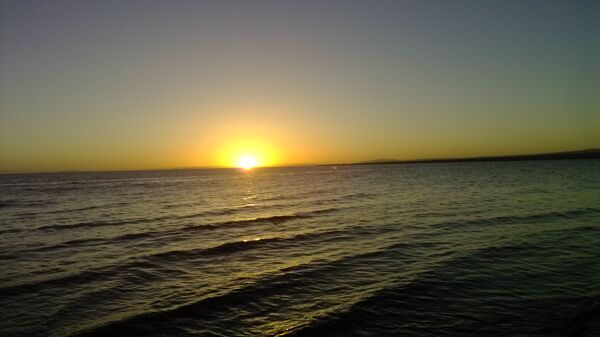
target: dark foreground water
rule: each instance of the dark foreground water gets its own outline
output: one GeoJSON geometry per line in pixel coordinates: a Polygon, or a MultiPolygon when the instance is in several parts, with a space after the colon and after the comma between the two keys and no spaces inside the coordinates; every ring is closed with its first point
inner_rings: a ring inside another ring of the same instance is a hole
{"type": "Polygon", "coordinates": [[[0,176],[0,336],[275,336],[600,336],[600,160],[389,165],[259,169],[251,172],[216,170],[10,175],[0,176]]]}

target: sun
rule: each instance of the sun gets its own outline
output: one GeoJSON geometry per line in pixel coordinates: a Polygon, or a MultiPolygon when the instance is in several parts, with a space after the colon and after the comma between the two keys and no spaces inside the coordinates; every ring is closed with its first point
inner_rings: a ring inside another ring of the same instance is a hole
{"type": "Polygon", "coordinates": [[[272,145],[260,139],[246,138],[232,138],[215,152],[215,166],[238,168],[248,171],[258,167],[266,167],[273,166],[279,163],[278,153],[272,145]]]}
{"type": "Polygon", "coordinates": [[[250,170],[258,165],[258,161],[257,160],[254,156],[250,155],[243,155],[238,158],[237,162],[237,166],[246,170],[250,170]]]}

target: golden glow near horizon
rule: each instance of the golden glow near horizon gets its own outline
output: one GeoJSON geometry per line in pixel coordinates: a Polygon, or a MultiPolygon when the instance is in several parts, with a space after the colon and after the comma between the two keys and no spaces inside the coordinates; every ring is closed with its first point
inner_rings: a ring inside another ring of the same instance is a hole
{"type": "Polygon", "coordinates": [[[258,166],[258,162],[254,156],[250,155],[243,155],[238,159],[237,164],[240,168],[242,168],[246,170],[249,170],[257,166],[258,166]]]}
{"type": "Polygon", "coordinates": [[[218,152],[217,164],[220,166],[242,168],[247,170],[256,167],[271,166],[280,164],[277,152],[274,147],[261,140],[244,138],[245,139],[239,139],[231,140],[230,143],[222,147],[218,152]]]}

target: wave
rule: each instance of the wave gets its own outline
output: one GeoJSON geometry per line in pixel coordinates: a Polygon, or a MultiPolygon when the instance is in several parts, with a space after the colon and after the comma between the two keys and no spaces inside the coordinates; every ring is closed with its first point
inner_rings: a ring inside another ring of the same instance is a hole
{"type": "MultiPolygon", "coordinates": [[[[290,221],[301,219],[305,219],[341,210],[340,208],[328,208],[296,213],[289,215],[277,215],[273,216],[211,223],[212,224],[196,224],[179,227],[168,230],[131,233],[105,238],[88,238],[65,241],[51,245],[4,252],[0,256],[0,260],[14,259],[22,256],[22,254],[46,252],[58,249],[71,249],[78,246],[90,244],[99,245],[144,238],[163,237],[170,235],[178,235],[186,232],[212,230],[235,227],[248,227],[267,224],[281,224],[290,221]]],[[[59,227],[75,228],[93,226],[112,226],[125,223],[129,224],[132,222],[126,221],[121,222],[93,223],[82,223],[70,225],[60,225],[59,227]]],[[[0,231],[0,233],[7,232],[21,232],[20,228],[11,230],[0,231]]],[[[41,229],[47,229],[52,228],[52,226],[45,226],[41,229]]],[[[155,217],[154,219],[144,221],[156,221],[155,217]]]]}
{"type": "MultiPolygon", "coordinates": [[[[149,232],[129,233],[108,238],[89,238],[66,241],[54,245],[38,247],[11,252],[6,252],[0,255],[0,259],[9,259],[17,257],[23,253],[44,252],[64,248],[72,248],[80,245],[91,244],[99,244],[163,236],[180,234],[184,232],[193,231],[213,230],[231,227],[247,227],[268,224],[279,224],[300,219],[304,219],[353,207],[344,208],[328,208],[296,213],[287,215],[280,215],[202,224],[194,224],[156,232],[149,232]]],[[[597,208],[584,208],[563,212],[550,212],[518,217],[497,217],[485,219],[451,222],[446,222],[435,225],[437,227],[454,227],[462,225],[476,225],[492,223],[513,223],[523,221],[542,221],[554,218],[566,218],[576,215],[586,214],[592,212],[600,212],[597,208]]],[[[58,227],[72,228],[94,226],[111,226],[123,224],[131,224],[148,222],[171,218],[173,216],[167,216],[148,219],[128,220],[109,222],[99,222],[81,223],[69,225],[59,225],[58,227]]],[[[353,235],[374,233],[386,229],[393,229],[397,224],[365,226],[353,226],[353,235]]],[[[182,216],[176,218],[190,218],[197,217],[203,214],[215,214],[221,210],[182,216]]],[[[0,233],[12,233],[21,231],[17,229],[0,230],[0,233]]],[[[37,228],[39,230],[56,228],[50,225],[37,228]]],[[[592,226],[588,226],[587,230],[597,230],[592,226]]]]}
{"type": "Polygon", "coordinates": [[[227,254],[259,248],[264,246],[269,249],[281,248],[292,245],[306,244],[306,241],[317,238],[323,241],[329,238],[336,238],[340,240],[345,238],[339,235],[345,232],[342,230],[330,230],[328,231],[321,231],[301,233],[294,235],[282,237],[271,237],[263,238],[259,237],[252,239],[246,239],[238,241],[225,242],[216,246],[205,248],[199,248],[187,250],[180,250],[170,251],[153,255],[146,257],[146,261],[150,258],[155,259],[166,259],[179,261],[183,258],[191,256],[197,257],[227,254]]]}
{"type": "Polygon", "coordinates": [[[31,192],[36,193],[40,192],[49,193],[60,193],[78,191],[85,189],[92,188],[96,186],[83,183],[75,182],[67,182],[60,184],[54,184],[40,185],[21,188],[23,192],[31,192]]]}
{"type": "MultiPolygon", "coordinates": [[[[468,252],[457,250],[446,254],[442,252],[428,256],[427,262],[423,262],[424,268],[412,266],[415,278],[393,281],[391,286],[383,288],[342,310],[324,315],[285,335],[297,337],[308,336],[339,336],[356,335],[358,331],[377,331],[382,335],[401,335],[397,322],[413,321],[421,317],[421,310],[425,310],[436,320],[423,323],[423,332],[436,334],[436,327],[447,333],[454,322],[467,318],[469,314],[477,315],[477,309],[471,312],[463,308],[459,315],[455,317],[448,309],[456,305],[455,301],[465,298],[469,300],[468,305],[475,308],[479,306],[494,306],[496,311],[507,312],[509,316],[513,305],[520,307],[528,307],[524,304],[498,303],[498,298],[505,300],[506,296],[503,292],[519,293],[519,279],[514,279],[516,289],[509,289],[507,284],[500,289],[496,288],[498,284],[493,282],[488,285],[490,291],[500,292],[498,297],[485,292],[486,288],[482,283],[482,279],[494,280],[503,277],[496,268],[498,261],[519,260],[537,253],[547,255],[555,240],[568,241],[564,236],[556,236],[552,233],[546,232],[541,238],[531,234],[532,239],[541,239],[542,247],[532,242],[510,243],[502,245],[481,247],[468,252]],[[440,324],[443,328],[434,325],[444,319],[450,319],[447,323],[440,324]],[[484,294],[480,297],[476,297],[477,292],[484,294]],[[484,270],[485,266],[490,266],[489,270],[484,270]],[[437,256],[432,262],[432,256],[437,256]]],[[[519,336],[583,336],[589,322],[600,317],[600,298],[591,299],[591,304],[583,307],[577,315],[565,317],[557,326],[530,333],[519,331],[519,336]]],[[[512,297],[511,301],[529,302],[529,306],[535,308],[542,307],[548,298],[521,297],[512,297]]],[[[557,302],[553,307],[559,308],[565,304],[561,293],[549,298],[557,302]]],[[[529,267],[526,275],[532,280],[543,276],[529,267]]],[[[382,249],[388,253],[401,247],[406,248],[406,244],[398,244],[382,249]]],[[[581,229],[592,230],[590,226],[575,228],[570,232],[576,232],[581,229]]],[[[564,271],[557,271],[553,274],[558,278],[564,276],[564,271]]],[[[560,247],[555,253],[560,256],[565,248],[560,247]]],[[[449,333],[453,335],[461,335],[462,330],[449,333]]],[[[413,327],[411,333],[416,333],[421,328],[413,327]]],[[[504,330],[502,335],[513,335],[508,331],[504,330]]],[[[590,281],[595,279],[590,275],[590,281]]]]}
{"type": "Polygon", "coordinates": [[[298,239],[293,237],[290,238],[276,237],[270,238],[260,238],[229,242],[223,243],[216,246],[205,248],[197,248],[186,250],[174,250],[143,257],[144,261],[149,262],[156,260],[162,263],[169,261],[180,261],[187,258],[194,257],[205,257],[217,255],[227,254],[254,249],[259,247],[289,240],[298,239]]]}
{"type": "Polygon", "coordinates": [[[158,311],[140,313],[118,321],[114,321],[79,333],[73,336],[83,337],[102,336],[128,336],[150,334],[161,335],[160,327],[155,322],[168,325],[168,320],[192,316],[197,321],[205,321],[209,326],[213,315],[219,315],[219,310],[229,306],[247,302],[250,299],[259,299],[289,288],[293,285],[298,286],[297,282],[307,282],[325,273],[329,270],[340,269],[339,264],[348,263],[352,260],[372,256],[368,254],[359,254],[341,258],[333,261],[322,261],[310,263],[305,263],[291,267],[284,268],[273,274],[257,279],[252,282],[218,295],[185,304],[169,309],[158,311]]]}
{"type": "Polygon", "coordinates": [[[139,224],[168,219],[170,217],[156,217],[154,218],[141,218],[120,220],[110,221],[96,221],[84,222],[69,224],[61,224],[45,225],[28,230],[30,231],[50,231],[65,230],[81,228],[90,227],[94,227],[115,226],[129,224],[139,224]]]}
{"type": "Polygon", "coordinates": [[[338,197],[331,198],[325,199],[321,199],[314,201],[314,203],[319,204],[328,204],[338,202],[342,202],[350,200],[354,201],[357,200],[362,200],[371,198],[377,195],[375,193],[371,193],[361,192],[362,193],[357,193],[349,194],[338,197]]]}
{"type": "MultiPolygon", "coordinates": [[[[23,229],[23,231],[36,231],[59,230],[64,230],[75,229],[85,227],[94,227],[115,226],[129,224],[136,224],[147,223],[157,221],[180,219],[191,219],[199,217],[215,215],[230,215],[240,211],[245,207],[234,207],[232,208],[228,208],[213,210],[209,210],[197,213],[184,215],[168,215],[159,217],[145,218],[139,218],[125,219],[110,221],[94,221],[69,224],[59,224],[45,225],[30,229],[23,229]]],[[[287,220],[296,217],[303,217],[312,214],[322,214],[330,211],[326,208],[325,210],[309,211],[304,213],[300,212],[294,215],[289,215],[275,216],[263,218],[258,218],[246,220],[241,220],[249,222],[269,220],[276,221],[287,220]]],[[[230,222],[224,222],[225,225],[230,222]]],[[[206,225],[209,227],[215,225],[206,225]]],[[[244,206],[248,208],[252,206],[244,206]]],[[[238,221],[230,221],[233,222],[240,222],[238,221]]]]}
{"type": "MultiPolygon", "coordinates": [[[[418,261],[418,255],[410,253],[414,248],[423,248],[423,242],[408,240],[367,252],[345,256],[334,260],[316,260],[281,269],[277,272],[254,280],[228,292],[160,311],[146,312],[116,321],[82,332],[76,336],[125,336],[149,334],[158,335],[162,332],[156,322],[160,321],[168,326],[171,319],[191,318],[209,325],[212,319],[228,307],[252,300],[267,298],[271,295],[289,289],[305,289],[305,282],[314,282],[325,275],[329,278],[335,277],[335,272],[343,272],[354,266],[372,265],[371,262],[380,261],[382,257],[398,259],[405,255],[410,258],[408,262],[418,261]],[[396,252],[402,255],[389,255],[396,252]]],[[[466,255],[455,254],[440,256],[433,262],[430,255],[424,267],[411,269],[417,271],[415,277],[401,285],[383,288],[354,304],[342,312],[337,312],[320,317],[306,326],[291,332],[295,336],[328,335],[344,335],[344,328],[370,317],[375,319],[375,312],[382,304],[385,309],[386,301],[397,301],[422,297],[432,287],[440,286],[440,280],[452,280],[453,273],[473,265],[471,260],[480,258],[488,254],[496,255],[503,252],[512,253],[519,249],[519,245],[508,245],[497,247],[484,247],[477,249],[466,255]],[[459,269],[456,263],[465,264],[459,269]]],[[[167,255],[156,255],[152,259],[177,261],[185,257],[194,256],[227,254],[256,248],[265,245],[271,247],[305,239],[307,235],[324,235],[317,232],[288,237],[279,237],[256,240],[231,242],[208,248],[179,252],[166,252],[167,255]]],[[[426,302],[431,304],[435,294],[426,302]]],[[[131,268],[131,266],[119,266],[118,268],[131,268]]],[[[435,248],[435,244],[426,248],[435,248]]],[[[397,311],[391,315],[398,315],[397,311]]],[[[147,256],[144,261],[149,261],[147,256]]]]}
{"type": "Polygon", "coordinates": [[[88,206],[86,207],[67,209],[62,209],[46,211],[34,212],[23,212],[17,213],[14,215],[21,216],[33,216],[43,214],[56,214],[69,213],[85,211],[97,209],[102,208],[107,206],[88,206]]]}
{"type": "Polygon", "coordinates": [[[18,233],[23,231],[23,229],[17,228],[10,228],[8,229],[4,229],[0,230],[0,234],[7,234],[18,233]]]}
{"type": "MultiPolygon", "coordinates": [[[[0,287],[0,294],[11,294],[31,291],[33,289],[42,289],[50,285],[58,285],[65,286],[72,281],[78,281],[86,279],[86,275],[101,275],[105,276],[117,273],[123,270],[127,270],[138,265],[155,265],[163,263],[167,261],[180,261],[183,259],[193,257],[208,257],[216,255],[228,254],[257,248],[263,246],[268,246],[272,249],[274,243],[281,244],[287,244],[301,241],[317,237],[331,236],[335,236],[341,232],[338,229],[331,231],[324,231],[304,233],[286,237],[279,237],[248,239],[239,241],[226,242],[216,246],[203,248],[197,248],[186,250],[174,250],[143,256],[138,256],[127,262],[95,270],[88,270],[56,278],[0,287]]],[[[36,248],[35,252],[41,252],[62,247],[70,247],[69,245],[80,243],[102,241],[97,239],[83,239],[79,240],[75,240],[49,247],[36,248]]],[[[273,221],[277,222],[284,221],[285,216],[263,218],[255,219],[251,221],[273,221]]],[[[142,237],[147,235],[147,233],[134,233],[124,235],[119,237],[122,241],[129,238],[142,237]]],[[[2,256],[2,258],[11,258],[15,256],[13,252],[13,254],[2,256]]]]}
{"type": "Polygon", "coordinates": [[[169,215],[157,217],[145,218],[134,218],[110,221],[95,221],[75,223],[71,224],[49,225],[40,226],[29,230],[30,231],[65,230],[74,229],[85,227],[99,227],[110,226],[129,225],[147,223],[159,221],[178,219],[188,219],[210,215],[227,214],[226,210],[222,211],[209,211],[185,215],[169,215]]]}
{"type": "Polygon", "coordinates": [[[325,214],[340,211],[347,208],[326,208],[324,209],[320,209],[309,211],[301,212],[285,215],[278,215],[263,217],[259,217],[247,219],[226,221],[209,224],[190,225],[178,228],[177,231],[189,231],[202,230],[219,229],[229,227],[247,227],[265,224],[280,224],[291,221],[302,219],[306,219],[325,214]]]}
{"type": "Polygon", "coordinates": [[[83,271],[73,274],[46,279],[11,285],[3,285],[0,289],[0,296],[11,296],[28,293],[37,293],[53,286],[59,286],[67,284],[82,284],[88,281],[94,281],[100,279],[105,275],[102,270],[83,270],[83,271]]]}
{"type": "MultiPolygon", "coordinates": [[[[255,198],[263,202],[274,201],[287,200],[285,201],[294,200],[299,200],[304,199],[308,197],[315,196],[323,196],[327,195],[332,191],[329,189],[317,189],[308,191],[293,193],[288,193],[284,195],[278,195],[269,197],[255,198]]],[[[375,193],[365,192],[359,192],[325,199],[311,200],[309,201],[316,203],[323,203],[340,201],[351,200],[358,200],[372,197],[376,195],[375,193]]]]}
{"type": "Polygon", "coordinates": [[[0,208],[6,208],[16,206],[18,205],[18,201],[15,199],[7,199],[3,200],[0,200],[0,208]]]}
{"type": "Polygon", "coordinates": [[[121,241],[129,241],[129,240],[153,236],[153,233],[147,232],[140,232],[138,233],[129,233],[108,238],[86,238],[70,240],[57,243],[52,245],[42,246],[38,246],[31,248],[4,252],[0,254],[0,260],[8,260],[23,257],[23,254],[38,253],[50,252],[59,249],[71,249],[79,247],[82,245],[94,244],[95,245],[109,244],[121,241]]]}
{"type": "Polygon", "coordinates": [[[578,216],[586,215],[600,212],[600,209],[588,207],[589,208],[581,208],[558,212],[548,212],[519,216],[501,216],[495,217],[461,221],[442,222],[434,226],[439,227],[459,227],[475,225],[496,224],[510,224],[523,222],[524,223],[535,223],[549,221],[559,219],[569,219],[578,216]]]}
{"type": "Polygon", "coordinates": [[[318,194],[329,192],[328,190],[324,189],[320,189],[318,190],[314,190],[288,193],[284,195],[277,195],[268,197],[264,197],[260,198],[260,201],[266,202],[267,201],[278,201],[283,199],[288,200],[296,200],[304,198],[308,196],[315,195],[320,195],[318,194]]]}
{"type": "Polygon", "coordinates": [[[59,203],[57,201],[49,200],[32,200],[28,201],[13,199],[6,199],[4,200],[0,200],[0,208],[8,208],[21,206],[28,207],[42,207],[51,205],[59,203]]]}

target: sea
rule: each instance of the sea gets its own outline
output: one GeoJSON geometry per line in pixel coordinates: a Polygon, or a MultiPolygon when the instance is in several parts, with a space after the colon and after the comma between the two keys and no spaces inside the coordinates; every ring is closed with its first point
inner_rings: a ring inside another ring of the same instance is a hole
{"type": "Polygon", "coordinates": [[[0,337],[77,336],[135,337],[142,336],[479,336],[600,336],[600,159],[580,160],[317,166],[278,168],[181,170],[0,175],[0,337]]]}

